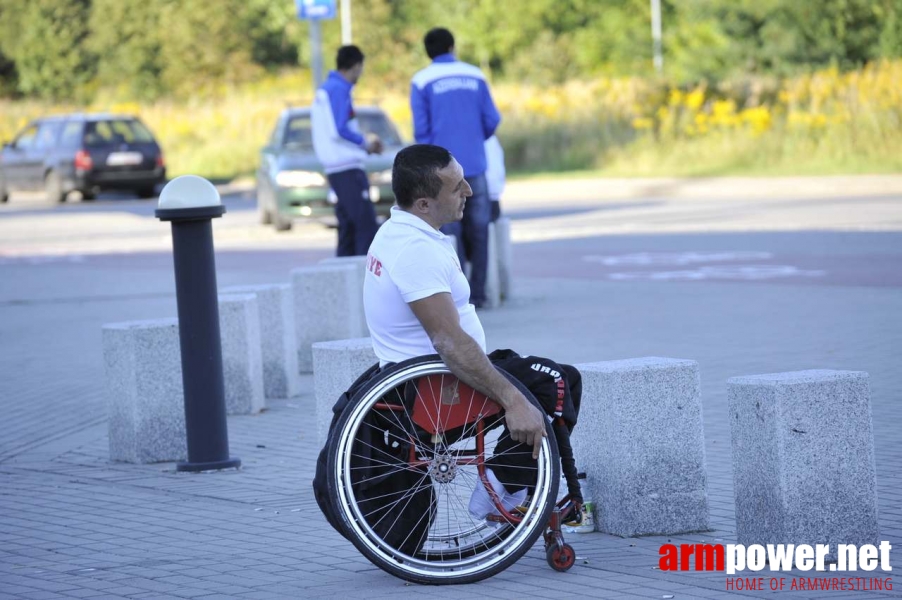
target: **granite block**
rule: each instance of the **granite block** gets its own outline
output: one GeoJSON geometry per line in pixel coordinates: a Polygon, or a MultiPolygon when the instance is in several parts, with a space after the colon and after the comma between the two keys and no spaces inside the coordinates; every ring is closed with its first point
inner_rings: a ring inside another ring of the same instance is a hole
{"type": "Polygon", "coordinates": [[[710,527],[698,365],[695,361],[653,357],[633,359],[592,363],[576,365],[582,374],[583,392],[579,421],[572,438],[578,468],[588,473],[584,485],[584,498],[595,502],[597,530],[622,536],[661,535],[706,530],[710,527]]]}
{"type": "Polygon", "coordinates": [[[260,315],[256,296],[252,294],[220,294],[219,299],[219,306],[224,386],[226,412],[230,415],[259,413],[265,406],[260,328],[260,315]]]}
{"type": "Polygon", "coordinates": [[[340,396],[361,374],[378,361],[372,347],[371,338],[356,338],[315,343],[312,345],[317,424],[317,447],[322,447],[325,443],[332,416],[332,408],[340,396]]]}
{"type": "Polygon", "coordinates": [[[485,289],[485,293],[486,297],[484,306],[488,308],[498,308],[501,304],[500,278],[499,271],[499,254],[497,230],[495,223],[490,223],[488,227],[488,256],[485,289]]]}
{"type": "Polygon", "coordinates": [[[178,322],[174,319],[166,319],[105,324],[102,328],[102,336],[108,416],[110,460],[136,463],[148,463],[186,460],[187,456],[183,387],[178,322]]]}
{"type": "Polygon", "coordinates": [[[830,544],[829,560],[835,558],[838,544],[876,544],[878,535],[876,477],[868,378],[865,372],[825,370],[801,371],[731,378],[728,383],[737,532],[741,544],[830,544]]]}
{"type": "Polygon", "coordinates": [[[223,293],[254,294],[257,300],[259,313],[261,346],[263,370],[264,394],[266,398],[288,398],[300,394],[296,330],[292,288],[288,283],[229,287],[222,290],[223,293]]]}
{"type": "MultiPolygon", "coordinates": [[[[340,265],[351,265],[357,269],[356,278],[357,276],[356,293],[356,298],[359,303],[358,309],[361,315],[365,315],[363,305],[363,289],[366,271],[367,256],[348,256],[346,257],[332,257],[321,260],[319,265],[329,265],[333,266],[340,265]]],[[[364,318],[362,324],[362,328],[350,337],[366,337],[370,335],[364,318]]]]}
{"type": "Polygon", "coordinates": [[[293,291],[299,371],[305,373],[313,371],[312,344],[316,342],[356,338],[366,331],[365,320],[362,305],[362,290],[359,284],[359,267],[353,264],[338,264],[334,265],[319,265],[294,269],[290,272],[293,291]]]}
{"type": "Polygon", "coordinates": [[[495,246],[496,250],[500,300],[503,302],[510,299],[512,291],[511,285],[512,279],[512,262],[513,258],[511,238],[511,222],[509,217],[501,216],[494,222],[495,242],[495,246]]]}

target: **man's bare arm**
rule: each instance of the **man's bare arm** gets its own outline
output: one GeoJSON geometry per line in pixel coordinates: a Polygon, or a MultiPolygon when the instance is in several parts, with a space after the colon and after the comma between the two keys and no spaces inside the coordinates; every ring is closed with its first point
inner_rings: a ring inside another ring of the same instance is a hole
{"type": "Polygon", "coordinates": [[[477,342],[461,328],[458,312],[449,293],[440,293],[408,304],[423,326],[436,350],[450,370],[465,383],[494,399],[505,409],[505,419],[513,440],[533,445],[533,457],[537,458],[540,445],[545,433],[545,423],[542,413],[526,399],[520,391],[496,370],[477,342]]]}

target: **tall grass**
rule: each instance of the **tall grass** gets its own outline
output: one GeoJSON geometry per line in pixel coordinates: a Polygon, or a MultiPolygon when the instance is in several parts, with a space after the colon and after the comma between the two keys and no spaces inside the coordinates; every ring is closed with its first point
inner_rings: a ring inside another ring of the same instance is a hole
{"type": "MultiPolygon", "coordinates": [[[[546,87],[501,82],[493,86],[494,97],[505,119],[498,133],[505,148],[508,170],[517,173],[582,170],[621,176],[759,174],[820,174],[882,172],[902,172],[902,61],[882,61],[845,74],[831,68],[785,81],[757,78],[677,90],[665,82],[636,78],[602,78],[546,87]]],[[[214,96],[182,102],[164,101],[148,105],[98,100],[88,107],[49,105],[36,102],[0,101],[0,138],[8,140],[33,117],[78,109],[139,115],[156,134],[165,150],[170,174],[196,173],[218,179],[252,174],[256,169],[260,147],[264,145],[281,110],[289,104],[308,104],[311,98],[309,74],[296,71],[266,78],[243,88],[221,90],[214,96]]],[[[411,119],[406,89],[388,89],[365,77],[355,93],[358,104],[379,103],[395,121],[406,138],[411,138],[411,119]]]]}

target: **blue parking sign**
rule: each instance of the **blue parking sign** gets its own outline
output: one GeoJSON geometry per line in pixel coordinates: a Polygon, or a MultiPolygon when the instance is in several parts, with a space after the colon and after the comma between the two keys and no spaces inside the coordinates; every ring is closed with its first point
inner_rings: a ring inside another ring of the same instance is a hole
{"type": "Polygon", "coordinates": [[[315,20],[322,19],[334,19],[336,16],[336,0],[295,0],[299,19],[315,20]]]}

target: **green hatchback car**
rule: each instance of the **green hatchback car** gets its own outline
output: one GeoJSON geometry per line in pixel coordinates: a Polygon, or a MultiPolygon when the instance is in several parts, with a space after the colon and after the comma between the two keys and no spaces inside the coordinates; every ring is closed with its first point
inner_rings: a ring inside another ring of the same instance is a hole
{"type": "MultiPolygon", "coordinates": [[[[261,149],[261,158],[256,180],[258,215],[261,224],[271,224],[279,231],[290,230],[294,219],[314,219],[334,216],[334,206],[337,201],[313,149],[309,107],[289,108],[282,112],[267,145],[261,149]]],[[[377,215],[387,217],[394,200],[391,184],[391,168],[395,155],[404,145],[396,128],[385,113],[378,107],[367,106],[354,108],[363,134],[373,133],[380,137],[385,148],[382,153],[368,156],[365,167],[370,181],[370,199],[374,202],[377,215]]]]}

